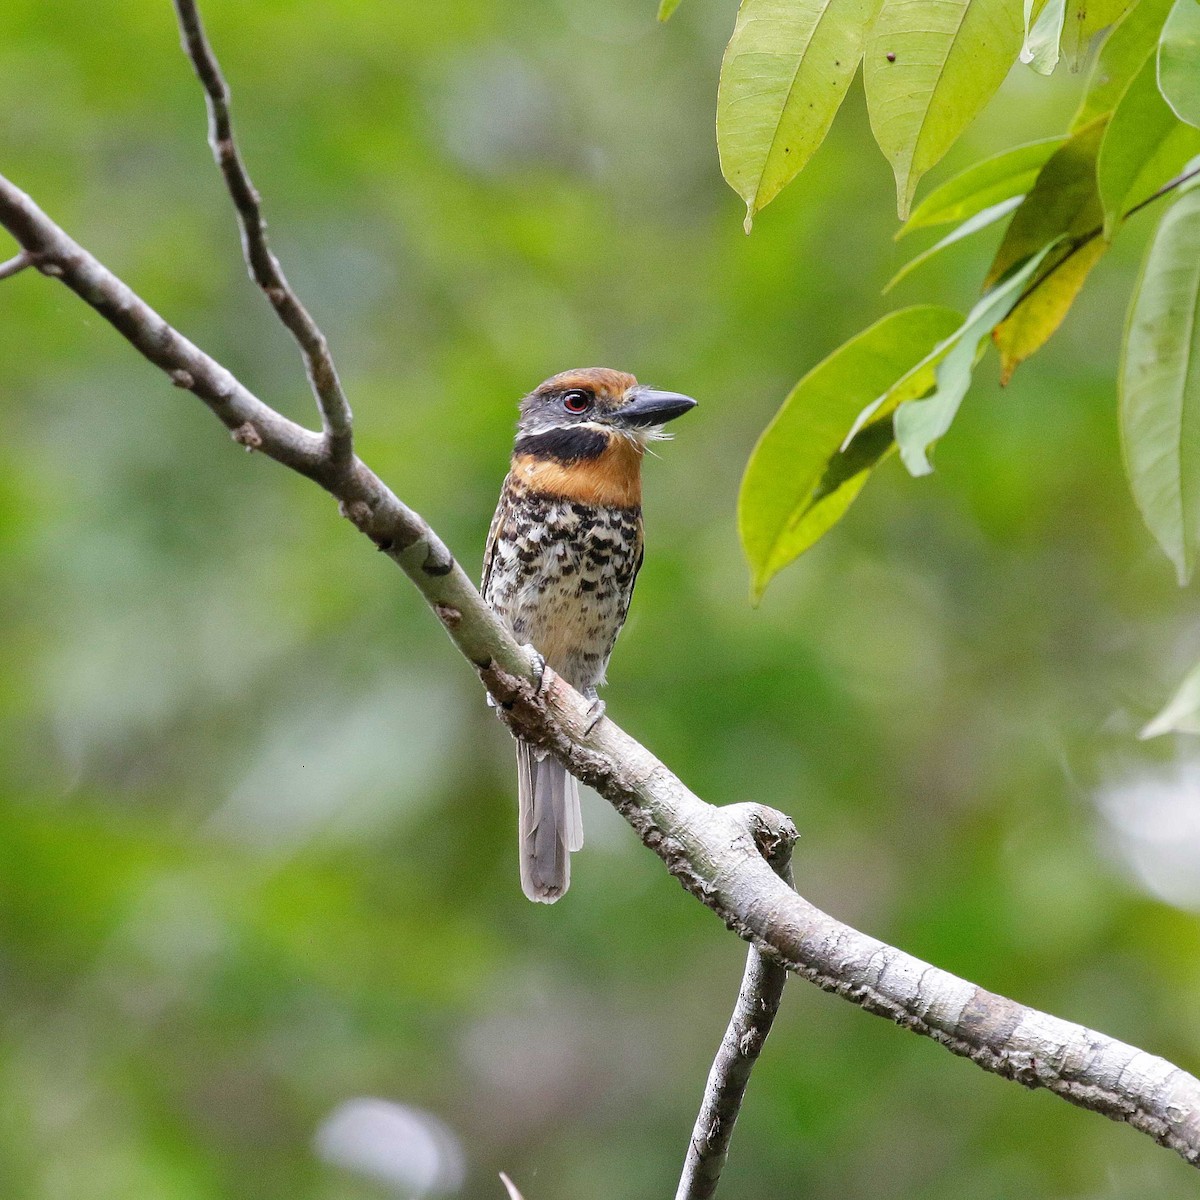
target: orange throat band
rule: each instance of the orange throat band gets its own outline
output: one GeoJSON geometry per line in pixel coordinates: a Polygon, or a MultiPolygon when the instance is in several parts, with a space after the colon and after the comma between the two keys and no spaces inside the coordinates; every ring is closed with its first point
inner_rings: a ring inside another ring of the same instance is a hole
{"type": "Polygon", "coordinates": [[[641,504],[641,464],[644,450],[640,444],[625,437],[613,436],[600,456],[566,463],[552,458],[519,453],[512,460],[510,478],[514,486],[522,490],[557,496],[576,503],[601,506],[632,507],[641,504]]]}

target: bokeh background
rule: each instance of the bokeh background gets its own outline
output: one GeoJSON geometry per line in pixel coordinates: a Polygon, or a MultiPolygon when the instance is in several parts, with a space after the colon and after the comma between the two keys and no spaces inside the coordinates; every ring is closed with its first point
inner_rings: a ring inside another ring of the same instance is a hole
{"type": "MultiPolygon", "coordinates": [[[[463,0],[442,6],[343,0],[208,0],[203,9],[234,89],[241,139],[289,274],[327,329],[357,413],[360,453],[476,567],[505,465],[518,396],[569,365],[611,364],[701,400],[645,474],[649,549],[632,614],[610,671],[609,711],[711,801],[768,800],[798,821],[798,885],[820,907],[979,983],[1200,1068],[1200,752],[1195,741],[1139,743],[1135,735],[1200,651],[1195,605],[1139,523],[1121,475],[1113,382],[1123,309],[1152,214],[1125,231],[1054,342],[1001,394],[990,359],[926,481],[888,464],[842,524],[751,607],[733,520],[738,480],[753,442],[794,380],[829,351],[898,302],[971,304],[990,251],[983,241],[944,255],[885,301],[878,290],[911,248],[893,246],[892,183],[855,90],[819,157],[746,238],[739,203],[719,178],[713,135],[716,76],[733,4],[689,0],[663,29],[649,0],[463,0]]],[[[501,1169],[533,1200],[671,1195],[706,1071],[739,982],[744,951],[594,795],[585,799],[589,841],[566,900],[550,909],[528,905],[516,883],[513,751],[475,683],[411,588],[306,482],[235,448],[201,405],[177,392],[62,287],[29,272],[0,285],[0,1194],[20,1200],[367,1200],[415,1195],[428,1183],[470,1199],[500,1196],[501,1169]]],[[[1,168],[158,308],[271,402],[306,420],[312,410],[295,351],[242,271],[230,210],[205,146],[203,106],[166,1],[7,0],[0,15],[1,168]]],[[[802,983],[792,983],[741,1120],[723,1194],[733,1197],[1182,1197],[1196,1194],[1189,1168],[1139,1134],[994,1077],[802,983]]],[[[981,155],[1064,127],[1083,79],[1017,74],[935,179],[981,155]]]]}

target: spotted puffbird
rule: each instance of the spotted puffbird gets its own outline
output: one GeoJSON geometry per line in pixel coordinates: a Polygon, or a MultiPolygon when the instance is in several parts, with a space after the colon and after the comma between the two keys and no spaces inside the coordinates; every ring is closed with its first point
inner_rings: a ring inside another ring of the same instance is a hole
{"type": "MultiPolygon", "coordinates": [[[[512,458],[488,537],[481,590],[486,601],[521,643],[533,646],[547,666],[591,700],[598,716],[603,710],[596,693],[626,615],[642,558],[641,465],[646,443],[661,436],[662,425],[696,405],[692,398],[641,386],[632,375],[601,367],[562,372],[543,383],[522,400],[512,458]]],[[[577,781],[546,752],[518,739],[519,860],[522,889],[530,900],[551,904],[568,889],[570,874],[569,855],[584,843],[577,781]]]]}

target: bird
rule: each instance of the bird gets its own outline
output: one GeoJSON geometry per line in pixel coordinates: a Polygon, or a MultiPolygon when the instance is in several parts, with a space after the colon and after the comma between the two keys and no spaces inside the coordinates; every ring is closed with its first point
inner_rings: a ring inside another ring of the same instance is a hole
{"type": "MultiPolygon", "coordinates": [[[[484,599],[519,643],[531,648],[542,669],[547,666],[591,701],[593,726],[605,711],[597,692],[626,616],[643,555],[641,464],[648,442],[666,437],[661,427],[696,406],[692,397],[643,386],[628,372],[592,367],[566,371],[549,378],[522,399],[511,460],[486,543],[481,590],[484,599]]],[[[525,895],[534,902],[553,903],[568,890],[571,853],[582,848],[583,834],[577,781],[548,752],[517,738],[520,881],[525,895]]]]}

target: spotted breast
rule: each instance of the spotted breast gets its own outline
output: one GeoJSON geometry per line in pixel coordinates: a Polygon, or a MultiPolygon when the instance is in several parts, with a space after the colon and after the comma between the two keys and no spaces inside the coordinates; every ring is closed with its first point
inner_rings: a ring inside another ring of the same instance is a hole
{"type": "Polygon", "coordinates": [[[617,506],[588,504],[548,493],[529,491],[516,473],[508,479],[497,514],[483,596],[504,619],[519,642],[536,646],[550,667],[580,691],[599,687],[629,606],[643,545],[641,505],[617,506]]]}

